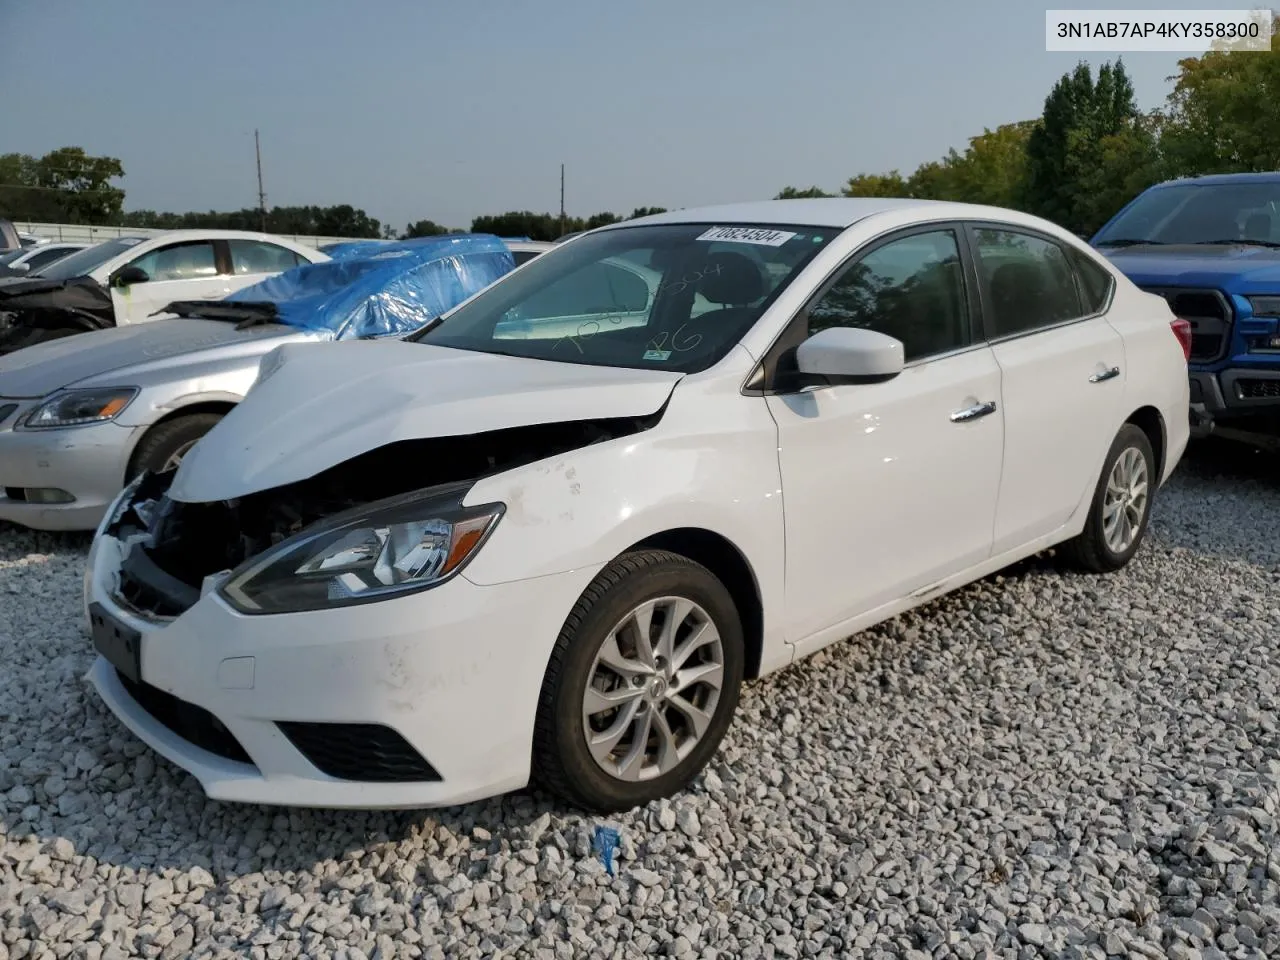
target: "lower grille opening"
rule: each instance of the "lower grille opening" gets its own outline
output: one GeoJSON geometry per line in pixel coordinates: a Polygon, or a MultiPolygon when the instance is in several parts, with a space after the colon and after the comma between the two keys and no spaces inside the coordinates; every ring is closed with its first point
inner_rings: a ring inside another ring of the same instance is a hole
{"type": "Polygon", "coordinates": [[[1280,380],[1249,378],[1236,380],[1236,390],[1240,399],[1280,399],[1280,380]]]}
{"type": "Polygon", "coordinates": [[[334,778],[352,781],[385,783],[404,782],[434,782],[442,779],[433,766],[424,758],[394,729],[379,724],[287,722],[281,721],[277,725],[293,745],[321,772],[334,778]]]}
{"type": "Polygon", "coordinates": [[[145,683],[136,683],[118,672],[117,676],[127,692],[149,715],[179,736],[198,747],[223,758],[241,763],[252,764],[252,760],[229,730],[210,712],[145,683]]]}

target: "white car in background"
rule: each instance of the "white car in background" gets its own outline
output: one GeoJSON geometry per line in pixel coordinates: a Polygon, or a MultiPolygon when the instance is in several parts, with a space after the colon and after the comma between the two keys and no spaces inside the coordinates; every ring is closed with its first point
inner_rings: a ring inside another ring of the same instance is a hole
{"type": "Polygon", "coordinates": [[[169,303],[182,300],[218,299],[295,266],[330,259],[318,250],[282,237],[254,232],[223,230],[172,230],[156,236],[126,236],[102,242],[64,258],[22,280],[0,286],[0,312],[7,314],[10,329],[3,331],[2,353],[48,339],[96,329],[144,322],[169,303]]]}
{"type": "Polygon", "coordinates": [[[1155,492],[1176,467],[1188,440],[1187,325],[1078,238],[1045,220],[998,208],[924,201],[816,198],[677,211],[597,229],[527,263],[405,340],[280,346],[250,392],[171,472],[142,476],[117,499],[95,536],[85,582],[86,611],[99,655],[89,677],[112,710],[150,746],[195,775],[214,799],[331,807],[412,807],[455,804],[538,783],[591,810],[626,809],[681,790],[709,760],[733,718],[741,684],[1050,546],[1094,573],[1123,568],[1142,544],[1155,492]],[[602,263],[632,265],[647,289],[602,286],[602,263]],[[550,324],[555,336],[503,336],[510,318],[550,324]]]}
{"type": "Polygon", "coordinates": [[[0,257],[0,280],[9,277],[19,277],[35,274],[59,260],[86,248],[89,244],[58,242],[47,242],[42,244],[24,247],[0,257]]]}

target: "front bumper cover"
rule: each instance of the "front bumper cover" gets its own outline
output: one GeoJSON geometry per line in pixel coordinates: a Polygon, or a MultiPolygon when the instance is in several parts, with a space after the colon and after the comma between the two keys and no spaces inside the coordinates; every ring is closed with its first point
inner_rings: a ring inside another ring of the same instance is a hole
{"type": "Polygon", "coordinates": [[[143,741],[197,778],[211,799],[316,807],[392,808],[449,805],[491,796],[524,786],[529,780],[533,728],[543,674],[562,622],[597,570],[589,569],[492,586],[478,586],[460,575],[437,588],[377,603],[298,614],[244,616],[225,604],[208,583],[200,599],[176,619],[147,619],[118,599],[115,584],[127,545],[104,532],[95,539],[86,575],[85,603],[95,604],[140,634],[141,681],[150,687],[208,714],[235,739],[249,762],[240,762],[185,737],[131,694],[113,667],[100,655],[87,677],[113,712],[143,741]],[[287,734],[289,723],[377,724],[395,730],[438,774],[439,780],[396,783],[347,780],[322,772],[287,734]]]}

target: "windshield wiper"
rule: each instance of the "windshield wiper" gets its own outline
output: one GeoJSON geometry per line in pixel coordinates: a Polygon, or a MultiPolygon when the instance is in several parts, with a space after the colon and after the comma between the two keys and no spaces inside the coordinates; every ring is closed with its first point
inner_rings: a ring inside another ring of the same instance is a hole
{"type": "Polygon", "coordinates": [[[1100,241],[1098,247],[1127,247],[1141,245],[1163,245],[1168,242],[1150,239],[1123,238],[1119,239],[1100,241]]]}
{"type": "Polygon", "coordinates": [[[238,331],[255,326],[279,322],[277,305],[272,302],[257,302],[243,301],[231,303],[224,301],[175,301],[157,311],[153,316],[159,314],[171,314],[185,318],[197,318],[236,323],[238,331]]]}
{"type": "Polygon", "coordinates": [[[1272,248],[1280,248],[1280,242],[1274,242],[1268,240],[1235,238],[1237,239],[1225,239],[1194,241],[1189,245],[1251,245],[1272,248]]]}

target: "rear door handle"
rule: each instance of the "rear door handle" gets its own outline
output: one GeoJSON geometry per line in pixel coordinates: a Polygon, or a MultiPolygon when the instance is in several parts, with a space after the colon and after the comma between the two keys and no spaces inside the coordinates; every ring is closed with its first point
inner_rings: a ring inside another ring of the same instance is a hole
{"type": "Polygon", "coordinates": [[[1119,367],[1112,367],[1105,371],[1093,374],[1089,378],[1089,382],[1094,383],[1100,383],[1114,378],[1120,376],[1120,371],[1119,367]]]}
{"type": "Polygon", "coordinates": [[[958,423],[971,421],[995,412],[997,408],[995,401],[987,401],[950,413],[950,421],[958,423]]]}

